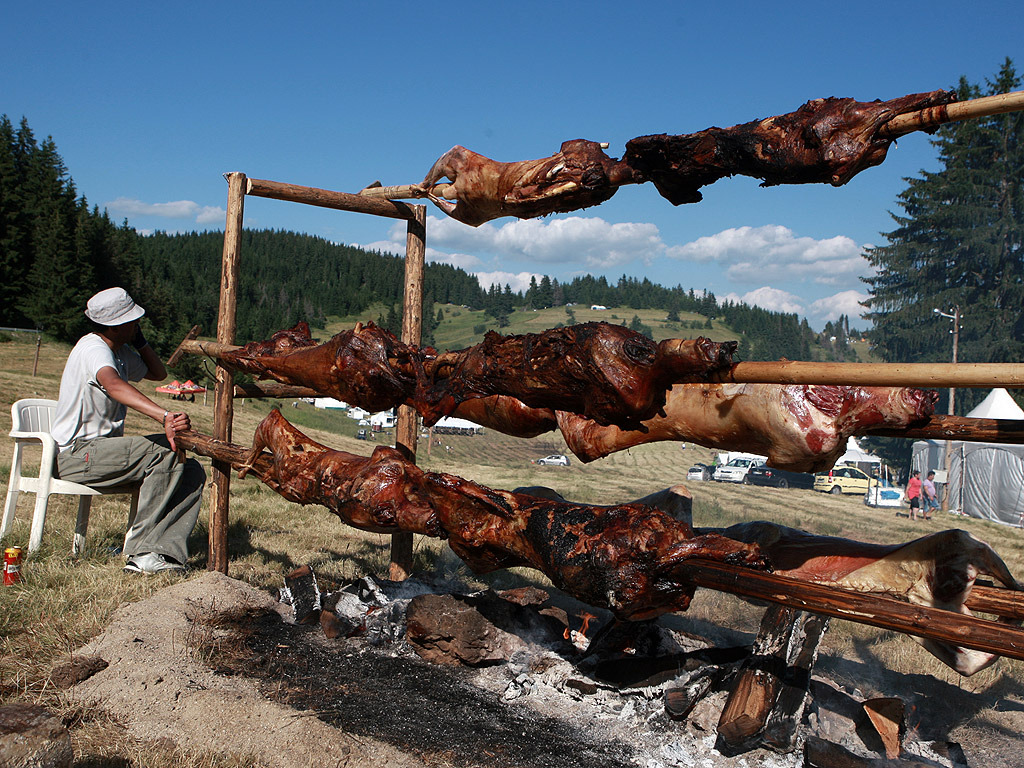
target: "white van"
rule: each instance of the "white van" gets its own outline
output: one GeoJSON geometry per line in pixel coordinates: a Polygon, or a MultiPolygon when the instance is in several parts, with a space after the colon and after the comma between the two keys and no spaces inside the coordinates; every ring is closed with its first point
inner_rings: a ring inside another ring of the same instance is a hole
{"type": "Polygon", "coordinates": [[[763,457],[759,457],[751,455],[732,458],[726,464],[717,466],[712,476],[713,480],[721,482],[727,482],[742,483],[747,473],[752,466],[763,465],[767,460],[763,457]]]}

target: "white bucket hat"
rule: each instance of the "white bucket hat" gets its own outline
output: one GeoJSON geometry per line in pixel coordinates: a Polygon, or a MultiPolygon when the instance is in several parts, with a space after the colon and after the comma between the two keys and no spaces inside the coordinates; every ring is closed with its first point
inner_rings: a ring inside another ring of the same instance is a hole
{"type": "Polygon", "coordinates": [[[87,318],[103,326],[118,326],[139,319],[145,314],[145,310],[134,302],[130,295],[122,288],[114,287],[99,292],[88,300],[85,314],[87,318]]]}

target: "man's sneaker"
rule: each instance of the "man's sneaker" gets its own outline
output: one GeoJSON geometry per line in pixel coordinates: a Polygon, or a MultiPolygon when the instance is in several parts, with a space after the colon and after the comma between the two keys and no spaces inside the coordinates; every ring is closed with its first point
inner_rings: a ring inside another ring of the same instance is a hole
{"type": "Polygon", "coordinates": [[[152,574],[168,571],[173,572],[182,572],[186,570],[185,566],[161,554],[151,552],[130,556],[124,568],[125,572],[152,574]]]}

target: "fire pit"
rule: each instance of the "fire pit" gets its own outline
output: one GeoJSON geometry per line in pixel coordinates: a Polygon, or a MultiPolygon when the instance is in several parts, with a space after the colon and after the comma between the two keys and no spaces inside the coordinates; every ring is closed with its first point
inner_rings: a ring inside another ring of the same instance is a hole
{"type": "MultiPolygon", "coordinates": [[[[427,764],[471,766],[551,766],[582,765],[663,767],[755,764],[765,766],[827,765],[841,757],[853,766],[903,751],[923,765],[967,766],[957,748],[907,740],[900,716],[895,716],[895,748],[853,695],[836,686],[818,682],[810,702],[793,717],[794,737],[780,753],[750,746],[737,758],[724,743],[718,727],[738,678],[766,665],[767,649],[757,646],[714,647],[708,639],[666,627],[661,620],[617,625],[608,614],[594,615],[560,595],[534,587],[467,593],[426,581],[387,582],[365,577],[332,592],[321,592],[309,567],[290,574],[281,598],[293,605],[294,624],[270,610],[236,616],[232,624],[239,641],[220,646],[210,657],[219,673],[256,676],[265,696],[314,715],[347,733],[377,739],[417,755],[427,764]]],[[[810,670],[795,688],[810,689],[810,670]]]]}

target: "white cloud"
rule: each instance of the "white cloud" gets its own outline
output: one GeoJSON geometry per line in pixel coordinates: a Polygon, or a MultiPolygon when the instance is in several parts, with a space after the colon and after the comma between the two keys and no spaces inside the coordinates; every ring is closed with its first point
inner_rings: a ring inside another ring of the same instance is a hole
{"type": "Polygon", "coordinates": [[[808,280],[822,284],[836,284],[868,273],[871,267],[861,255],[866,245],[859,245],[849,237],[841,236],[818,240],[808,237],[796,237],[790,228],[779,225],[731,228],[711,236],[703,237],[686,244],[667,248],[665,255],[682,260],[701,262],[719,262],[726,265],[726,276],[734,282],[743,283],[784,280],[802,282],[808,280]]]}
{"type": "Polygon", "coordinates": [[[207,206],[200,209],[196,217],[196,222],[200,224],[219,223],[226,223],[226,212],[224,208],[207,206]]]}
{"type": "Polygon", "coordinates": [[[476,277],[485,291],[489,290],[491,286],[496,284],[503,289],[507,283],[513,292],[521,292],[528,289],[532,278],[536,278],[539,283],[542,275],[530,272],[513,273],[501,271],[494,271],[490,272],[476,272],[476,277]]]}
{"type": "Polygon", "coordinates": [[[227,215],[223,208],[207,206],[201,206],[193,201],[185,200],[162,203],[148,203],[130,198],[120,197],[104,205],[110,211],[128,216],[153,216],[174,219],[193,219],[199,224],[223,223],[227,215]]]}
{"type": "Polygon", "coordinates": [[[786,291],[768,286],[763,286],[742,295],[731,293],[717,297],[720,302],[725,301],[742,302],[752,306],[756,306],[769,310],[788,313],[804,314],[806,310],[799,296],[786,291]]]}
{"type": "Polygon", "coordinates": [[[855,290],[847,290],[812,302],[810,306],[810,314],[815,318],[824,322],[837,320],[840,315],[847,315],[853,321],[861,318],[863,313],[868,312],[867,308],[859,304],[868,298],[868,294],[859,292],[855,290]]]}
{"type": "MultiPolygon", "coordinates": [[[[569,217],[548,220],[534,219],[509,221],[499,226],[489,223],[476,228],[468,227],[452,219],[428,217],[427,229],[429,242],[437,248],[497,254],[504,257],[523,258],[542,263],[579,264],[592,269],[603,269],[638,260],[648,263],[666,249],[656,225],[649,223],[609,223],[599,217],[569,217]]],[[[402,234],[397,228],[392,230],[392,239],[402,234]]]]}

